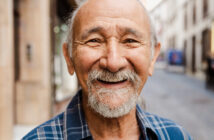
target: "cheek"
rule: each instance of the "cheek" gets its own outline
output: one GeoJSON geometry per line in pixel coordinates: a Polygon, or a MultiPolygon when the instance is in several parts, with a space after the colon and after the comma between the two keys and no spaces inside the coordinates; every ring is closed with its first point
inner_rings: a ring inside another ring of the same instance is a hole
{"type": "Polygon", "coordinates": [[[139,50],[135,51],[137,50],[130,52],[132,53],[129,53],[127,60],[128,58],[128,60],[132,65],[138,75],[142,81],[140,84],[140,86],[138,90],[139,95],[140,94],[142,89],[143,88],[146,81],[148,77],[149,73],[149,69],[151,61],[150,58],[150,51],[147,51],[140,49],[139,50]]]}
{"type": "Polygon", "coordinates": [[[148,73],[151,61],[150,57],[151,53],[149,49],[138,48],[140,49],[135,49],[128,52],[127,53],[128,58],[127,58],[128,60],[133,66],[137,73],[141,78],[142,79],[144,80],[148,75],[148,73]]]}
{"type": "Polygon", "coordinates": [[[96,51],[91,50],[93,49],[85,48],[79,48],[78,50],[77,48],[76,55],[76,63],[80,68],[81,66],[82,70],[87,71],[89,71],[93,64],[97,61],[98,57],[96,51]]]}
{"type": "Polygon", "coordinates": [[[98,61],[101,56],[102,52],[101,54],[98,50],[86,47],[80,47],[76,50],[74,58],[75,71],[81,84],[86,84],[87,79],[88,77],[88,73],[91,69],[98,61]]]}

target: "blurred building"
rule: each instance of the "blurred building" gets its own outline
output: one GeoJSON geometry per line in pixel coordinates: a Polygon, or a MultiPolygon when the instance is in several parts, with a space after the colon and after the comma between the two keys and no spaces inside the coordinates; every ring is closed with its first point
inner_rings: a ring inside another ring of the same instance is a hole
{"type": "MultiPolygon", "coordinates": [[[[64,23],[75,6],[74,0],[0,0],[0,113],[0,140],[9,140],[13,138],[13,126],[17,124],[33,125],[37,125],[47,120],[53,116],[53,106],[57,101],[56,97],[58,86],[63,87],[62,91],[65,89],[72,90],[76,88],[77,82],[74,77],[72,81],[66,77],[70,76],[66,74],[66,67],[63,63],[62,59],[61,52],[56,50],[62,50],[58,47],[62,44],[56,42],[63,42],[59,33],[66,29],[64,23]],[[57,85],[57,76],[61,78],[61,83],[57,85]],[[69,83],[75,84],[69,89],[69,83]],[[57,62],[59,57],[59,65],[54,67],[57,62]],[[60,66],[61,70],[56,69],[60,66]]],[[[68,94],[64,95],[61,92],[60,99],[62,100],[64,96],[68,97],[68,94]]]]}
{"type": "MultiPolygon", "coordinates": [[[[74,3],[81,0],[0,0],[0,113],[0,140],[8,140],[12,139],[13,127],[16,124],[27,124],[29,125],[42,123],[53,116],[54,108],[54,104],[62,102],[70,98],[77,88],[77,80],[75,76],[71,78],[68,74],[61,50],[61,46],[66,35],[67,27],[65,23],[76,4],[74,3]]],[[[141,0],[149,7],[153,17],[157,31],[158,36],[162,43],[162,49],[164,52],[171,48],[181,50],[184,52],[186,68],[187,72],[192,73],[203,73],[206,66],[206,58],[214,47],[210,47],[214,42],[211,42],[211,29],[214,19],[214,0],[141,0]],[[150,5],[152,1],[155,3],[150,5]]]]}
{"type": "Polygon", "coordinates": [[[211,43],[212,41],[211,36],[211,32],[214,21],[214,0],[162,0],[150,9],[156,28],[159,39],[161,41],[164,52],[170,49],[174,49],[183,51],[184,57],[184,63],[186,72],[196,75],[204,75],[204,72],[207,66],[206,60],[211,52],[211,43]]]}

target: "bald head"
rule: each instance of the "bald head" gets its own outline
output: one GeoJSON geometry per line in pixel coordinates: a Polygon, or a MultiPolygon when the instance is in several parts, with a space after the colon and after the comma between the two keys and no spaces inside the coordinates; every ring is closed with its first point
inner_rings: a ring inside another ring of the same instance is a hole
{"type": "Polygon", "coordinates": [[[141,1],[139,0],[88,0],[84,0],[79,6],[73,13],[73,15],[69,22],[69,29],[67,41],[70,49],[72,48],[75,38],[79,37],[79,32],[83,30],[84,30],[82,25],[85,24],[92,24],[94,23],[89,21],[94,20],[98,20],[104,18],[120,19],[124,19],[124,23],[128,24],[130,23],[125,21],[134,21],[136,28],[144,28],[148,29],[144,32],[148,32],[149,36],[149,38],[151,41],[150,46],[154,47],[156,40],[155,35],[153,31],[153,29],[151,25],[150,18],[148,14],[141,1]]]}
{"type": "MultiPolygon", "coordinates": [[[[68,42],[72,43],[72,59],[70,59],[66,43],[63,46],[63,53],[65,57],[70,74],[76,73],[80,84],[83,90],[83,102],[89,104],[85,108],[89,107],[104,117],[119,117],[131,112],[131,111],[136,105],[136,100],[148,77],[152,75],[155,62],[158,56],[160,45],[157,46],[154,50],[154,57],[151,58],[152,54],[151,49],[151,26],[149,18],[146,11],[137,0],[88,0],[76,10],[72,19],[70,28],[72,29],[69,34],[72,36],[68,42]],[[141,80],[131,80],[131,77],[137,77],[141,80]],[[125,74],[115,75],[122,72],[125,74]],[[136,83],[131,81],[139,81],[136,83]],[[129,78],[125,76],[131,76],[129,78]],[[109,112],[106,115],[105,112],[109,112]]],[[[93,114],[89,109],[84,109],[93,114]]]]}

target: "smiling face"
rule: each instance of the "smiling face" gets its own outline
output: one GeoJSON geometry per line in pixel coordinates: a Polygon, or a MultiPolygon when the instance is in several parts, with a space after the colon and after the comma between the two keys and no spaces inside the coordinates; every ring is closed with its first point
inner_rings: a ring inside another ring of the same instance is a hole
{"type": "Polygon", "coordinates": [[[89,0],[79,10],[74,20],[73,41],[73,51],[72,53],[73,59],[72,63],[67,57],[66,61],[73,64],[69,67],[71,72],[74,68],[83,90],[83,98],[86,98],[93,109],[105,117],[118,117],[127,114],[135,105],[136,100],[147,79],[148,75],[152,75],[153,65],[158,54],[159,49],[157,49],[153,59],[151,59],[150,32],[150,25],[149,20],[144,10],[137,1],[123,0],[89,0]],[[106,114],[102,113],[109,112],[106,114]]]}

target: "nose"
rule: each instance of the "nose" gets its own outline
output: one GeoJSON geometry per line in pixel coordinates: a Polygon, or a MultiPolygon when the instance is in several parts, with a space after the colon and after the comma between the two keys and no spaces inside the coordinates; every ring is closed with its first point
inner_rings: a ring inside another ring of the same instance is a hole
{"type": "Polygon", "coordinates": [[[104,58],[103,56],[100,60],[100,67],[108,70],[112,72],[116,72],[121,70],[125,68],[127,64],[127,59],[126,61],[125,55],[122,48],[118,45],[120,44],[116,42],[118,41],[112,40],[108,42],[106,46],[104,58]]]}

